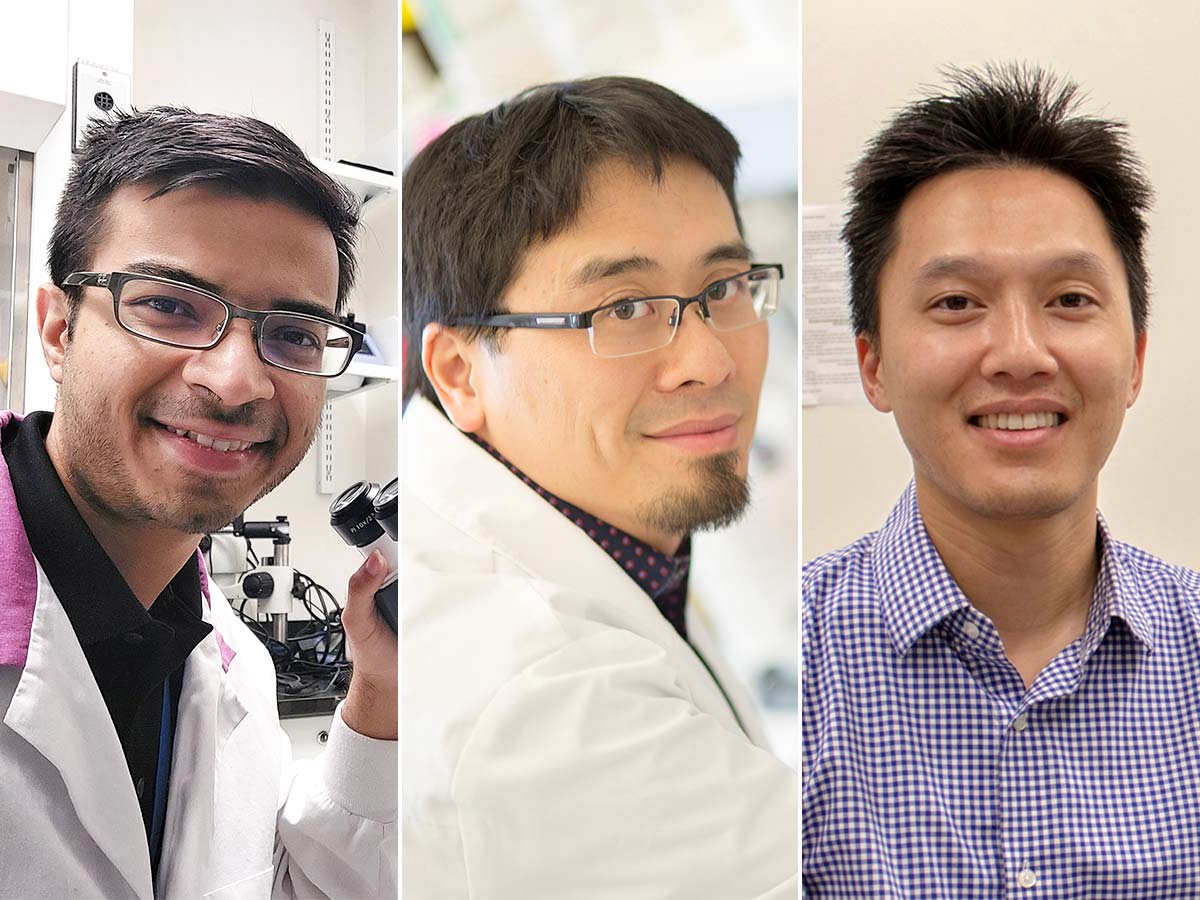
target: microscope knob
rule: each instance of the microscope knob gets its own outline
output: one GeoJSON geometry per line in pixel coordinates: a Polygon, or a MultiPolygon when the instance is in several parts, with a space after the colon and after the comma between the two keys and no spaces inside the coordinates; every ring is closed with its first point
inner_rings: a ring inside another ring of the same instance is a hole
{"type": "Polygon", "coordinates": [[[274,582],[272,576],[266,572],[251,572],[242,581],[242,588],[245,595],[253,599],[260,599],[271,596],[274,590],[274,582]]]}

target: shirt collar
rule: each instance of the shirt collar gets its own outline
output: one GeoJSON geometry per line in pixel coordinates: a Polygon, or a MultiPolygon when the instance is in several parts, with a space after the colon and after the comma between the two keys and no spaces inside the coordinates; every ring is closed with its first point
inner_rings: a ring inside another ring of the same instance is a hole
{"type": "MultiPolygon", "coordinates": [[[[903,657],[918,639],[955,612],[971,605],[949,572],[925,529],[917,504],[915,483],[910,483],[875,540],[871,553],[883,620],[897,652],[903,657]]],[[[1097,534],[1101,563],[1087,624],[1080,647],[1081,659],[1086,660],[1100,643],[1114,618],[1122,620],[1138,640],[1153,649],[1153,620],[1147,602],[1127,561],[1122,560],[1122,544],[1113,539],[1104,518],[1097,512],[1097,534]]]]}
{"type": "Polygon", "coordinates": [[[1113,619],[1122,621],[1134,636],[1151,651],[1154,647],[1155,627],[1151,598],[1136,577],[1136,565],[1127,557],[1129,548],[1113,538],[1104,517],[1097,511],[1097,539],[1101,560],[1100,570],[1080,654],[1085,660],[1100,643],[1113,619]]]}
{"type": "Polygon", "coordinates": [[[609,556],[657,603],[667,597],[686,590],[690,569],[690,536],[686,536],[674,555],[664,554],[644,542],[554,495],[527,476],[490,444],[474,434],[467,434],[471,439],[584,532],[609,556]]]}
{"type": "MultiPolygon", "coordinates": [[[[30,545],[66,613],[83,648],[147,626],[156,617],[144,608],[85,523],[65,489],[47,453],[44,441],[53,417],[47,412],[36,412],[7,428],[3,451],[13,477],[13,490],[30,545]]],[[[200,626],[201,581],[196,562],[192,557],[164,591],[164,595],[173,595],[180,603],[186,620],[200,626]]]]}

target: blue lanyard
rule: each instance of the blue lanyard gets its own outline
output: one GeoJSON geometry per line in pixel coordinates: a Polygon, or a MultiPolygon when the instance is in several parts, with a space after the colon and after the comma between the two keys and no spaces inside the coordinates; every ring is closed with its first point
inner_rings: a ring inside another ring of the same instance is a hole
{"type": "Polygon", "coordinates": [[[170,712],[170,676],[163,685],[162,717],[161,721],[158,760],[157,764],[153,813],[150,844],[151,852],[158,847],[161,854],[161,842],[165,816],[166,797],[171,764],[172,726],[170,712]]]}

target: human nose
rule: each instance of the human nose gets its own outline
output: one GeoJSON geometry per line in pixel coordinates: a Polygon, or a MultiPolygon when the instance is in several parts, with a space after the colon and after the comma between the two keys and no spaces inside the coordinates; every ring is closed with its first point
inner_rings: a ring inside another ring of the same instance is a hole
{"type": "Polygon", "coordinates": [[[988,349],[983,361],[983,374],[988,377],[1007,377],[1017,380],[1024,380],[1044,375],[1054,375],[1058,369],[1057,359],[1050,347],[1046,325],[1040,313],[1040,306],[1024,302],[1014,302],[1000,307],[989,332],[988,349]]]}
{"type": "Polygon", "coordinates": [[[735,362],[721,337],[705,320],[699,302],[684,309],[672,341],[667,348],[667,363],[660,372],[660,389],[669,390],[691,383],[707,386],[719,385],[733,375],[736,370],[735,362]]]}
{"type": "Polygon", "coordinates": [[[184,367],[184,379],[192,388],[202,389],[214,395],[226,406],[239,406],[256,401],[273,397],[275,390],[274,382],[266,364],[259,358],[253,329],[250,322],[234,320],[228,327],[215,347],[194,352],[184,367]]]}

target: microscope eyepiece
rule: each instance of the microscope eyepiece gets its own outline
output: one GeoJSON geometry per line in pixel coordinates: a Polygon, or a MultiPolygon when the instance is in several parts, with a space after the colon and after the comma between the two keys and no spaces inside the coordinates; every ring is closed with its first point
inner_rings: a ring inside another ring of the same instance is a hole
{"type": "Polygon", "coordinates": [[[398,536],[398,479],[394,478],[382,488],[375,497],[373,502],[375,513],[375,517],[386,533],[395,541],[398,536]]]}
{"type": "Polygon", "coordinates": [[[377,540],[385,533],[383,528],[376,520],[376,512],[373,502],[379,491],[378,485],[365,481],[355,483],[338,495],[330,507],[330,524],[346,543],[355,547],[363,547],[377,540]]]}

